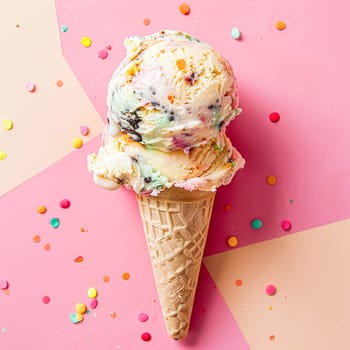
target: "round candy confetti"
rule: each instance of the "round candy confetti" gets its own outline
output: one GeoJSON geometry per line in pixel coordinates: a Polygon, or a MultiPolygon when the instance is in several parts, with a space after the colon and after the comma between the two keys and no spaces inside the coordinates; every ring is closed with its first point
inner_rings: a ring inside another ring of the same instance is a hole
{"type": "Polygon", "coordinates": [[[88,289],[88,293],[87,293],[89,298],[94,299],[96,298],[98,294],[97,290],[93,287],[92,287],[88,289]]]}
{"type": "Polygon", "coordinates": [[[83,315],[78,313],[72,313],[70,317],[71,322],[75,324],[79,323],[83,321],[83,315]]]}
{"type": "Polygon", "coordinates": [[[28,92],[35,92],[36,88],[36,86],[33,82],[30,82],[26,83],[25,87],[28,92]]]}
{"type": "Polygon", "coordinates": [[[231,246],[232,248],[237,246],[238,244],[238,238],[235,236],[231,236],[230,237],[229,236],[227,240],[227,244],[230,248],[231,246]]]}
{"type": "Polygon", "coordinates": [[[32,239],[34,243],[40,243],[41,239],[40,235],[34,235],[32,239]]]}
{"type": "Polygon", "coordinates": [[[43,296],[42,298],[42,302],[45,304],[49,304],[51,300],[49,296],[43,296]]]}
{"type": "Polygon", "coordinates": [[[71,203],[70,202],[68,199],[62,199],[60,202],[60,207],[64,209],[69,208],[71,203]]]}
{"type": "Polygon", "coordinates": [[[190,7],[187,3],[183,3],[179,5],[179,11],[184,15],[188,15],[190,12],[190,7]]]}
{"type": "Polygon", "coordinates": [[[77,137],[78,138],[74,138],[72,142],[73,147],[79,149],[77,148],[81,148],[83,146],[83,142],[82,139],[77,137]]]}
{"type": "Polygon", "coordinates": [[[258,230],[262,228],[263,224],[262,220],[257,218],[255,220],[254,218],[251,222],[251,227],[256,230],[258,230]]]}
{"type": "Polygon", "coordinates": [[[81,38],[81,44],[85,47],[87,48],[91,46],[92,42],[92,41],[89,37],[85,36],[81,38]]]}
{"type": "Polygon", "coordinates": [[[80,314],[84,314],[87,310],[87,308],[85,304],[83,303],[78,303],[75,305],[75,309],[76,313],[80,314]]]}
{"type": "Polygon", "coordinates": [[[269,284],[265,287],[265,291],[267,295],[272,296],[276,294],[277,290],[277,289],[273,284],[269,284]]]}
{"type": "Polygon", "coordinates": [[[286,27],[286,23],[282,21],[277,21],[275,24],[276,29],[280,30],[284,30],[286,27]]]}
{"type": "Polygon", "coordinates": [[[66,25],[61,25],[61,31],[65,33],[66,32],[68,31],[68,26],[66,25]]]}
{"type": "Polygon", "coordinates": [[[50,220],[50,225],[54,228],[56,229],[57,228],[60,226],[60,222],[59,218],[55,217],[50,220]]]}
{"type": "Polygon", "coordinates": [[[243,282],[241,279],[236,279],[235,284],[238,288],[239,287],[242,286],[243,282]]]}
{"type": "Polygon", "coordinates": [[[275,123],[279,121],[280,119],[280,114],[276,112],[273,112],[269,114],[269,118],[271,122],[275,123]]]}
{"type": "Polygon", "coordinates": [[[231,205],[230,204],[226,204],[224,207],[224,210],[227,211],[231,210],[231,205]]]}
{"type": "Polygon", "coordinates": [[[275,336],[274,335],[270,335],[269,338],[270,341],[275,341],[275,336]]]}
{"type": "Polygon", "coordinates": [[[147,332],[143,332],[145,333],[142,333],[141,338],[143,341],[150,341],[151,339],[151,334],[147,332]]]}
{"type": "Polygon", "coordinates": [[[42,205],[41,205],[39,207],[38,205],[37,211],[39,214],[43,214],[46,213],[47,209],[46,206],[42,205]]]}
{"type": "Polygon", "coordinates": [[[81,125],[80,128],[80,132],[83,136],[87,136],[88,135],[90,130],[89,130],[88,126],[84,125],[81,125]]]}
{"type": "Polygon", "coordinates": [[[103,282],[107,283],[110,282],[110,276],[106,275],[104,276],[103,277],[103,282]]]}
{"type": "Polygon", "coordinates": [[[13,122],[9,119],[3,119],[2,122],[2,127],[6,130],[11,130],[13,127],[13,122]]]}
{"type": "Polygon", "coordinates": [[[144,18],[143,23],[145,25],[149,25],[150,23],[150,19],[148,18],[144,18]]]}
{"type": "Polygon", "coordinates": [[[110,51],[112,49],[111,45],[106,45],[106,49],[110,51]]]}
{"type": "Polygon", "coordinates": [[[7,280],[1,280],[0,278],[0,289],[4,290],[7,289],[8,289],[9,284],[7,280]]]}
{"type": "Polygon", "coordinates": [[[1,151],[0,149],[0,160],[2,160],[6,159],[7,155],[8,154],[4,151],[1,151]]]}
{"type": "Polygon", "coordinates": [[[240,31],[238,27],[233,27],[231,31],[231,34],[232,38],[236,39],[236,40],[240,39],[241,35],[240,31]]]}
{"type": "Polygon", "coordinates": [[[272,175],[270,175],[266,177],[266,183],[269,185],[275,185],[277,183],[277,179],[276,176],[272,175]]]}
{"type": "Polygon", "coordinates": [[[110,312],[110,317],[114,319],[114,317],[115,319],[117,315],[116,312],[112,311],[114,312],[110,312]]]}
{"type": "Polygon", "coordinates": [[[49,251],[51,250],[51,245],[48,243],[43,246],[44,250],[49,251]]]}
{"type": "Polygon", "coordinates": [[[122,275],[122,279],[125,280],[129,280],[130,276],[131,275],[127,272],[124,272],[122,275]]]}
{"type": "Polygon", "coordinates": [[[148,314],[144,313],[140,313],[138,316],[139,321],[142,322],[146,322],[149,318],[148,314]]]}
{"type": "Polygon", "coordinates": [[[95,309],[98,305],[98,300],[96,299],[94,299],[90,301],[90,307],[91,309],[95,309]]]}
{"type": "Polygon", "coordinates": [[[102,49],[98,51],[98,57],[101,59],[106,59],[108,56],[108,51],[106,49],[102,49]]]}
{"type": "Polygon", "coordinates": [[[289,231],[291,229],[292,225],[290,221],[288,220],[284,220],[281,222],[281,226],[284,231],[289,231]]]}
{"type": "Polygon", "coordinates": [[[79,256],[77,257],[73,260],[77,263],[82,263],[84,261],[84,257],[83,256],[79,256]]]}
{"type": "Polygon", "coordinates": [[[62,87],[64,84],[62,80],[57,80],[56,83],[57,88],[58,87],[62,87]]]}

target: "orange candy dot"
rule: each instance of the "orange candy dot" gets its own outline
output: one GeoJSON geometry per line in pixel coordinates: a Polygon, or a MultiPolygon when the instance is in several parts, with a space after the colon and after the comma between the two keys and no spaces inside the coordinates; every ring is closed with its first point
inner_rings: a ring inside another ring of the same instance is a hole
{"type": "Polygon", "coordinates": [[[50,244],[46,244],[43,246],[44,250],[49,251],[51,250],[51,245],[50,244]]]}
{"type": "Polygon", "coordinates": [[[235,282],[235,285],[239,287],[242,286],[243,282],[241,279],[237,279],[235,282]]]}
{"type": "Polygon", "coordinates": [[[34,243],[38,243],[42,240],[41,239],[40,235],[34,235],[32,239],[34,243]]]}
{"type": "Polygon", "coordinates": [[[176,65],[179,70],[184,70],[186,66],[186,61],[183,59],[177,59],[176,61],[176,65]]]}
{"type": "Polygon", "coordinates": [[[84,260],[83,256],[79,256],[74,259],[74,260],[76,263],[80,263],[84,261],[84,260]]]}
{"type": "Polygon", "coordinates": [[[275,185],[277,182],[277,177],[273,175],[269,175],[268,177],[267,175],[266,182],[269,185],[275,185]]]}
{"type": "Polygon", "coordinates": [[[42,214],[46,213],[47,209],[46,206],[42,205],[41,205],[37,208],[37,212],[40,214],[42,214]]]}
{"type": "Polygon", "coordinates": [[[122,279],[125,280],[129,280],[130,276],[131,275],[127,272],[124,272],[122,275],[122,279]]]}
{"type": "Polygon", "coordinates": [[[274,335],[270,335],[269,338],[270,341],[275,341],[275,336],[274,335]]]}
{"type": "Polygon", "coordinates": [[[115,319],[117,315],[116,312],[110,312],[110,317],[114,319],[114,317],[115,319]]]}
{"type": "Polygon", "coordinates": [[[186,3],[182,3],[181,5],[180,3],[179,10],[183,15],[188,15],[190,12],[190,6],[186,3]]]}
{"type": "Polygon", "coordinates": [[[284,30],[286,27],[286,23],[282,21],[277,21],[275,25],[276,29],[280,30],[284,30]]]}
{"type": "Polygon", "coordinates": [[[62,87],[64,83],[63,82],[62,80],[57,80],[56,83],[57,88],[58,87],[62,87]]]}
{"type": "Polygon", "coordinates": [[[103,277],[103,282],[107,283],[110,282],[110,276],[106,275],[104,276],[103,277]]]}
{"type": "Polygon", "coordinates": [[[10,290],[9,289],[5,289],[4,292],[5,295],[9,295],[10,294],[10,290]]]}
{"type": "Polygon", "coordinates": [[[149,18],[145,18],[143,21],[144,26],[145,25],[149,25],[150,23],[150,19],[149,18]]]}

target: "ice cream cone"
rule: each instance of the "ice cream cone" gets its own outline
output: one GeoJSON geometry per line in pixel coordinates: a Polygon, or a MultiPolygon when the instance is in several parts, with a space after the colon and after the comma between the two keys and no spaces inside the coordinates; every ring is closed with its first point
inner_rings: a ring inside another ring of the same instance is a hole
{"type": "Polygon", "coordinates": [[[149,196],[137,195],[139,207],[142,219],[160,302],[168,334],[171,338],[178,339],[185,338],[188,332],[198,279],[209,226],[215,196],[215,192],[195,191],[186,191],[180,188],[172,188],[162,192],[157,196],[149,196]]]}

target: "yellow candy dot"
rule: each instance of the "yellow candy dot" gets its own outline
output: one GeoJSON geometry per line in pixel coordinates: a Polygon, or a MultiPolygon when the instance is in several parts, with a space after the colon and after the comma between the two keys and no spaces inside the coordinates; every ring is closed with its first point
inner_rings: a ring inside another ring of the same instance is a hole
{"type": "Polygon", "coordinates": [[[4,160],[7,156],[7,153],[5,151],[1,151],[0,149],[0,160],[4,160]]]}
{"type": "Polygon", "coordinates": [[[88,297],[92,299],[96,298],[98,293],[96,289],[92,287],[88,289],[88,297]]]}
{"type": "Polygon", "coordinates": [[[81,38],[81,44],[85,47],[87,48],[91,46],[92,42],[92,41],[89,37],[85,36],[81,38]]]}
{"type": "Polygon", "coordinates": [[[284,30],[286,27],[286,23],[282,21],[277,21],[275,25],[276,29],[280,30],[284,30]]]}
{"type": "Polygon", "coordinates": [[[277,179],[276,176],[272,175],[268,175],[270,176],[267,176],[266,181],[267,184],[271,185],[275,185],[277,183],[277,179]]]}
{"type": "Polygon", "coordinates": [[[81,303],[78,303],[75,305],[75,309],[76,313],[80,314],[84,314],[86,312],[87,308],[85,304],[81,303]]]}
{"type": "Polygon", "coordinates": [[[2,122],[2,127],[6,130],[11,130],[13,127],[13,122],[9,119],[3,119],[2,122]]]}
{"type": "Polygon", "coordinates": [[[77,137],[78,138],[74,138],[72,142],[74,148],[81,148],[83,146],[83,142],[82,139],[77,137]]]}
{"type": "Polygon", "coordinates": [[[230,236],[229,238],[228,236],[227,242],[228,246],[232,247],[232,248],[237,246],[238,244],[238,240],[236,236],[230,236]]]}

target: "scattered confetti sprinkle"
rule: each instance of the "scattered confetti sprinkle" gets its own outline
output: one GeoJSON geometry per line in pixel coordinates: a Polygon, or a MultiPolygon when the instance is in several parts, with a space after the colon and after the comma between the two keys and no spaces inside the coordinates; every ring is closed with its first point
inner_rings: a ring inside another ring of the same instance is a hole
{"type": "Polygon", "coordinates": [[[116,312],[112,311],[114,312],[110,312],[110,317],[114,319],[114,317],[115,319],[117,315],[116,312]]]}
{"type": "Polygon", "coordinates": [[[179,6],[179,11],[184,15],[188,15],[190,12],[190,6],[186,3],[181,3],[179,6]]]}
{"type": "Polygon", "coordinates": [[[0,283],[0,289],[4,290],[8,289],[9,284],[7,280],[2,280],[1,278],[0,283]]]}
{"type": "Polygon", "coordinates": [[[224,207],[224,210],[227,211],[231,210],[231,208],[232,208],[230,204],[226,204],[224,207]]]}
{"type": "Polygon", "coordinates": [[[139,321],[142,322],[146,322],[149,318],[148,314],[144,313],[140,313],[138,316],[139,321]]]}
{"type": "Polygon", "coordinates": [[[56,83],[57,88],[58,87],[62,87],[64,84],[62,80],[57,80],[56,83]]]}
{"type": "Polygon", "coordinates": [[[50,225],[54,228],[56,229],[57,228],[60,226],[60,219],[56,217],[52,218],[50,220],[50,225]]]}
{"type": "Polygon", "coordinates": [[[235,40],[239,40],[241,38],[241,34],[239,28],[237,27],[233,27],[231,31],[231,34],[232,38],[237,39],[235,40]]]}
{"type": "Polygon", "coordinates": [[[25,87],[27,91],[33,93],[31,92],[35,92],[36,88],[36,85],[32,82],[27,82],[29,83],[26,83],[25,87]]]}
{"type": "Polygon", "coordinates": [[[256,218],[252,220],[251,223],[251,227],[256,230],[258,230],[262,228],[263,224],[262,220],[258,218],[256,218]]]}
{"type": "Polygon", "coordinates": [[[151,339],[151,334],[147,332],[143,332],[145,333],[142,333],[141,338],[143,341],[150,341],[151,339]]]}
{"type": "Polygon", "coordinates": [[[81,227],[80,230],[80,232],[87,232],[85,228],[81,227]]]}
{"type": "Polygon", "coordinates": [[[88,289],[88,293],[87,293],[89,298],[94,299],[97,297],[98,293],[96,289],[97,288],[91,287],[88,289]]]}
{"type": "Polygon", "coordinates": [[[40,235],[34,235],[32,239],[34,243],[40,243],[41,242],[41,238],[40,235]]]}
{"type": "Polygon", "coordinates": [[[81,38],[81,44],[85,47],[87,48],[91,46],[92,45],[92,41],[89,37],[85,36],[81,38]]]}
{"type": "Polygon", "coordinates": [[[83,256],[79,256],[77,257],[73,260],[77,263],[82,263],[84,261],[84,257],[83,256]]]}
{"type": "Polygon", "coordinates": [[[231,236],[230,237],[229,236],[227,240],[227,244],[230,248],[231,246],[232,248],[237,246],[238,244],[238,238],[235,236],[231,236]]]}
{"type": "Polygon", "coordinates": [[[80,126],[80,131],[81,135],[86,136],[88,135],[90,131],[88,127],[89,126],[83,125],[80,126]]]}
{"type": "Polygon", "coordinates": [[[289,231],[292,227],[292,223],[288,220],[284,220],[281,222],[281,226],[284,231],[289,231]]]}
{"type": "Polygon", "coordinates": [[[280,120],[280,114],[277,112],[273,112],[269,114],[269,118],[271,122],[276,123],[280,120]]]}
{"type": "Polygon", "coordinates": [[[106,49],[110,51],[112,48],[112,46],[110,45],[106,45],[106,49]]]}
{"type": "Polygon", "coordinates": [[[124,272],[122,275],[122,279],[125,280],[129,280],[130,278],[130,274],[128,272],[124,272]]]}
{"type": "Polygon", "coordinates": [[[241,279],[236,279],[235,281],[235,285],[238,287],[242,286],[243,282],[241,279]]]}
{"type": "Polygon", "coordinates": [[[273,175],[270,175],[266,177],[266,183],[269,185],[275,185],[277,182],[277,177],[273,175]]]}
{"type": "Polygon", "coordinates": [[[51,300],[52,299],[48,296],[43,296],[42,298],[42,302],[45,304],[49,304],[51,300]]]}
{"type": "Polygon", "coordinates": [[[77,137],[73,139],[72,144],[74,148],[78,148],[77,149],[82,147],[83,146],[83,142],[81,138],[77,137]]]}
{"type": "Polygon", "coordinates": [[[87,310],[87,308],[85,304],[80,302],[75,305],[75,309],[76,313],[80,314],[84,314],[87,310]]]}
{"type": "Polygon", "coordinates": [[[3,119],[2,121],[2,125],[3,129],[7,130],[11,130],[13,128],[13,124],[12,120],[8,119],[3,119]]]}
{"type": "Polygon", "coordinates": [[[145,25],[149,25],[150,23],[150,19],[148,18],[144,18],[143,23],[145,25]]]}
{"type": "Polygon", "coordinates": [[[51,245],[48,243],[43,246],[44,250],[49,251],[51,250],[51,245]]]}
{"type": "Polygon", "coordinates": [[[63,33],[67,32],[69,28],[68,27],[67,25],[61,25],[61,30],[63,33]]]}
{"type": "Polygon", "coordinates": [[[272,285],[274,284],[269,284],[265,287],[265,291],[267,295],[272,296],[276,294],[277,290],[276,286],[272,285]]]}
{"type": "Polygon", "coordinates": [[[110,276],[106,275],[104,276],[103,277],[103,282],[107,283],[110,282],[110,276]]]}
{"type": "Polygon", "coordinates": [[[90,307],[91,309],[95,309],[98,305],[98,300],[96,299],[94,299],[90,301],[90,307]]]}
{"type": "Polygon", "coordinates": [[[37,211],[39,214],[43,214],[47,212],[47,207],[43,205],[39,205],[41,206],[38,206],[37,211]]]}
{"type": "Polygon", "coordinates": [[[69,208],[71,203],[70,202],[68,199],[62,199],[60,202],[60,207],[64,209],[65,209],[69,208]]]}
{"type": "Polygon", "coordinates": [[[286,23],[283,21],[277,21],[275,24],[276,29],[280,30],[284,30],[286,27],[286,23]]]}
{"type": "Polygon", "coordinates": [[[106,59],[108,56],[108,51],[106,49],[102,49],[98,51],[98,57],[101,59],[106,59]]]}
{"type": "Polygon", "coordinates": [[[273,309],[272,305],[271,307],[270,305],[268,308],[269,311],[272,311],[273,309]]]}
{"type": "Polygon", "coordinates": [[[275,341],[275,336],[274,335],[270,335],[269,338],[270,341],[275,341]]]}
{"type": "Polygon", "coordinates": [[[72,313],[70,317],[71,322],[75,324],[82,322],[84,318],[82,314],[76,313],[72,313]]]}
{"type": "Polygon", "coordinates": [[[10,290],[8,289],[4,289],[4,293],[5,295],[9,295],[10,294],[10,290]]]}
{"type": "Polygon", "coordinates": [[[6,159],[7,155],[8,154],[4,151],[0,150],[0,160],[2,160],[6,159]]]}

